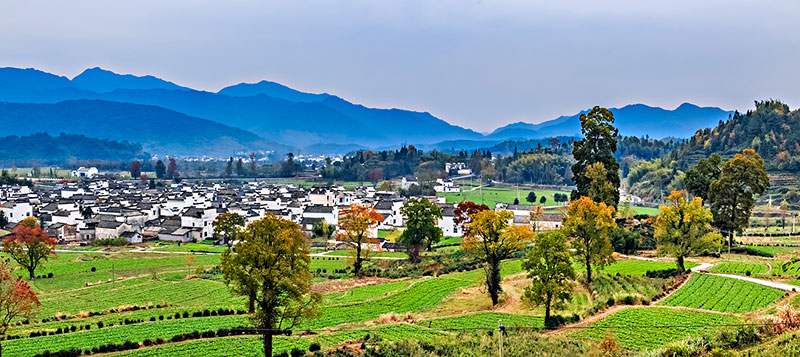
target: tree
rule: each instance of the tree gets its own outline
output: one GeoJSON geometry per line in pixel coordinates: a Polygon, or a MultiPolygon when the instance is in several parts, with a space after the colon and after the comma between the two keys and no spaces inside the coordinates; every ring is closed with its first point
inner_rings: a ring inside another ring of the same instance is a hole
{"type": "Polygon", "coordinates": [[[139,179],[142,185],[146,185],[148,183],[149,179],[148,175],[143,173],[139,176],[139,179]]]}
{"type": "Polygon", "coordinates": [[[540,199],[540,204],[545,204],[547,200],[546,196],[542,196],[540,199]]]}
{"type": "Polygon", "coordinates": [[[225,281],[234,293],[254,298],[256,310],[251,318],[253,323],[262,333],[265,356],[272,356],[272,336],[281,333],[283,329],[290,329],[303,320],[312,318],[317,315],[317,308],[322,295],[309,292],[312,282],[312,276],[309,269],[310,261],[310,250],[298,225],[292,222],[268,213],[263,218],[249,224],[241,233],[239,241],[234,247],[223,252],[220,265],[225,281]]]}
{"type": "MultiPolygon", "coordinates": [[[[0,261],[0,337],[4,338],[7,331],[14,320],[21,317],[26,320],[31,320],[37,311],[37,309],[40,305],[37,295],[26,281],[16,275],[9,259],[4,259],[0,261]]],[[[0,344],[0,355],[2,355],[2,347],[0,344]]]]}
{"type": "Polygon", "coordinates": [[[162,179],[166,178],[166,168],[163,162],[164,161],[158,160],[156,163],[155,168],[156,176],[158,179],[162,179]]]}
{"type": "Polygon", "coordinates": [[[155,179],[151,178],[149,180],[148,188],[150,189],[154,189],[156,188],[156,184],[155,179]]]}
{"type": "Polygon", "coordinates": [[[602,162],[595,162],[587,167],[586,172],[587,179],[589,180],[588,197],[597,202],[602,202],[609,206],[615,206],[616,204],[614,200],[619,198],[618,187],[615,187],[612,183],[607,180],[607,170],[602,162]]]}
{"type": "Polygon", "coordinates": [[[244,166],[243,159],[241,158],[239,158],[236,164],[236,172],[237,176],[243,176],[244,174],[244,166]]]}
{"type": "Polygon", "coordinates": [[[530,203],[534,203],[537,201],[537,197],[534,191],[530,191],[532,192],[529,192],[526,198],[526,201],[530,203]]]}
{"type": "Polygon", "coordinates": [[[323,220],[319,221],[312,226],[312,234],[316,237],[320,237],[324,239],[330,239],[336,231],[336,226],[328,223],[325,219],[321,219],[323,220]]]}
{"type": "Polygon", "coordinates": [[[603,164],[606,170],[606,179],[615,189],[612,206],[616,207],[619,201],[619,194],[618,189],[620,185],[619,166],[614,156],[617,148],[617,140],[618,130],[614,126],[614,118],[612,112],[607,109],[596,106],[589,112],[580,115],[581,129],[584,138],[574,142],[573,151],[573,156],[576,161],[572,168],[573,180],[578,188],[572,192],[571,199],[575,200],[582,196],[589,196],[589,191],[591,179],[587,174],[587,169],[590,165],[598,162],[603,164]]]}
{"type": "Polygon", "coordinates": [[[9,222],[8,218],[6,217],[4,212],[0,210],[0,229],[5,229],[7,226],[9,222]]]}
{"type": "Polygon", "coordinates": [[[227,162],[225,170],[225,175],[226,177],[230,177],[232,175],[233,171],[233,157],[229,157],[229,159],[227,162]]]}
{"type": "Polygon", "coordinates": [[[722,159],[720,155],[715,153],[705,159],[700,160],[696,166],[686,171],[684,181],[687,191],[694,196],[699,197],[705,200],[708,200],[711,183],[719,179],[721,174],[722,159]]]}
{"type": "Polygon", "coordinates": [[[471,216],[475,213],[483,211],[489,210],[488,206],[484,204],[478,205],[471,201],[466,201],[458,203],[454,211],[454,224],[460,228],[464,235],[467,235],[469,224],[471,220],[471,216]]]}
{"type": "Polygon", "coordinates": [[[367,175],[368,180],[374,184],[378,184],[376,183],[384,179],[384,177],[383,173],[381,169],[373,169],[368,172],[367,175]]]}
{"type": "Polygon", "coordinates": [[[702,198],[696,197],[688,201],[686,191],[674,191],[665,199],[670,205],[661,205],[655,225],[654,237],[658,244],[659,252],[674,256],[677,262],[677,269],[681,272],[685,272],[684,258],[692,255],[696,255],[708,251],[718,249],[722,243],[722,238],[720,234],[712,229],[711,224],[713,220],[711,212],[703,206],[702,198]]]}
{"type": "Polygon", "coordinates": [[[714,219],[714,224],[724,233],[728,234],[729,244],[733,244],[733,235],[735,231],[740,231],[749,226],[749,219],[755,204],[754,196],[763,194],[770,185],[762,158],[753,149],[746,149],[740,154],[736,154],[734,158],[726,161],[722,169],[720,179],[712,182],[709,191],[710,204],[714,219]]]}
{"type": "Polygon", "coordinates": [[[597,203],[588,197],[584,196],[576,200],[571,201],[562,225],[563,233],[571,239],[571,245],[576,255],[582,258],[586,266],[587,283],[591,284],[592,264],[600,268],[615,261],[612,256],[613,248],[609,237],[610,231],[617,226],[613,218],[614,208],[603,203],[597,203]]]}
{"type": "Polygon", "coordinates": [[[57,240],[48,236],[47,232],[42,229],[36,218],[28,217],[17,224],[14,228],[11,235],[3,240],[3,251],[9,254],[12,259],[29,272],[29,279],[34,279],[35,275],[35,270],[43,261],[47,261],[51,255],[56,255],[55,248],[57,240]]]}
{"type": "Polygon", "coordinates": [[[258,176],[257,175],[256,155],[254,152],[251,152],[249,156],[250,158],[250,167],[251,175],[254,177],[258,176]]]}
{"type": "Polygon", "coordinates": [[[492,211],[486,210],[472,214],[467,235],[462,242],[462,249],[466,252],[483,261],[486,278],[487,289],[490,295],[493,305],[498,304],[499,294],[502,290],[501,285],[500,264],[502,260],[523,249],[528,241],[532,239],[533,233],[528,226],[513,226],[513,213],[509,211],[492,211]]]}
{"type": "Polygon", "coordinates": [[[531,280],[531,285],[525,288],[525,298],[536,304],[545,306],[545,326],[549,326],[551,311],[551,306],[560,307],[562,303],[570,297],[573,288],[571,281],[575,279],[575,272],[572,265],[570,253],[568,249],[565,235],[559,229],[539,234],[535,237],[533,248],[522,262],[522,268],[528,272],[528,276],[531,280]]]}
{"type": "Polygon", "coordinates": [[[141,175],[141,163],[139,160],[135,160],[130,163],[130,170],[131,178],[135,179],[140,177],[141,175]]]}
{"type": "Polygon", "coordinates": [[[177,170],[177,164],[175,158],[171,157],[170,156],[169,161],[167,168],[167,177],[171,179],[175,179],[179,177],[179,174],[177,170]]]}
{"type": "Polygon", "coordinates": [[[79,208],[79,211],[83,219],[86,220],[90,219],[94,214],[94,213],[91,207],[87,206],[86,206],[79,208]]]}
{"type": "Polygon", "coordinates": [[[370,249],[368,245],[373,242],[376,237],[372,237],[372,230],[376,228],[379,223],[383,221],[383,216],[375,210],[372,206],[356,204],[340,209],[338,226],[340,230],[339,239],[350,243],[353,248],[353,271],[355,276],[360,276],[363,262],[369,258],[370,249]],[[363,245],[367,245],[366,250],[363,245]]]}
{"type": "Polygon", "coordinates": [[[213,235],[218,238],[221,238],[224,243],[229,247],[231,247],[241,230],[245,225],[245,220],[240,214],[227,212],[216,217],[212,223],[213,229],[213,235]]]}
{"type": "Polygon", "coordinates": [[[539,230],[538,223],[543,219],[544,215],[544,210],[542,206],[536,205],[537,206],[532,206],[529,212],[529,224],[532,230],[535,234],[539,230]]]}
{"type": "Polygon", "coordinates": [[[428,249],[434,243],[438,242],[441,238],[443,234],[441,228],[437,227],[437,220],[442,218],[442,210],[427,199],[423,198],[411,198],[400,209],[401,213],[407,218],[406,227],[397,241],[405,247],[408,253],[410,261],[415,263],[420,261],[420,250],[427,245],[428,249]]]}

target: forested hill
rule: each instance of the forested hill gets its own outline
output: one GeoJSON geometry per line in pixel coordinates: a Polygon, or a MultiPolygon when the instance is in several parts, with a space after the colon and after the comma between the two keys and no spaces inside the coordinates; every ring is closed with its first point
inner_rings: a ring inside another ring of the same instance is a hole
{"type": "Polygon", "coordinates": [[[685,170],[696,164],[699,160],[709,156],[713,153],[717,153],[724,157],[731,157],[747,148],[753,148],[763,159],[768,171],[775,172],[800,172],[800,110],[791,111],[788,105],[776,100],[755,101],[756,110],[750,110],[743,114],[737,112],[728,120],[711,129],[698,130],[689,140],[674,153],[674,158],[678,160],[680,169],[685,170]]]}
{"type": "Polygon", "coordinates": [[[67,134],[63,133],[55,137],[44,133],[39,133],[28,136],[14,136],[0,137],[0,165],[7,166],[14,163],[20,166],[28,166],[34,164],[60,164],[72,161],[94,160],[113,161],[129,161],[133,159],[148,159],[149,155],[143,152],[141,144],[91,138],[81,135],[67,134]]]}

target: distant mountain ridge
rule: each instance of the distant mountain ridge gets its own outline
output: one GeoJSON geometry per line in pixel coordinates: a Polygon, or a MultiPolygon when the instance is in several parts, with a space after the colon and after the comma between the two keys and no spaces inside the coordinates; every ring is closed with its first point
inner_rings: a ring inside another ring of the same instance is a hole
{"type": "MultiPolygon", "coordinates": [[[[236,139],[236,146],[247,148],[248,143],[259,143],[259,151],[266,142],[284,148],[310,148],[314,153],[329,148],[338,153],[347,148],[364,147],[368,148],[389,147],[411,144],[427,147],[453,146],[457,141],[465,146],[471,141],[485,145],[487,141],[526,140],[560,136],[574,136],[580,133],[579,115],[563,116],[537,124],[518,122],[501,127],[486,135],[447,122],[428,113],[399,109],[378,109],[356,104],[329,93],[308,93],[296,90],[279,83],[264,80],[254,83],[241,83],[223,88],[216,92],[195,90],[152,76],[123,75],[96,67],[86,70],[72,79],[33,69],[0,68],[0,101],[22,103],[56,104],[65,101],[93,100],[154,106],[181,113],[196,120],[206,119],[229,128],[237,128],[249,134],[248,139],[236,139]]],[[[727,118],[730,112],[714,107],[701,107],[686,103],[673,110],[637,104],[612,109],[621,135],[660,137],[689,137],[698,129],[712,126],[727,118]]],[[[181,143],[182,150],[196,149],[196,156],[219,151],[217,147],[198,145],[193,148],[181,143]]],[[[6,128],[0,128],[0,136],[12,134],[6,128]]],[[[70,120],[81,121],[81,116],[74,112],[70,120]]],[[[213,136],[203,133],[203,140],[214,140],[213,136]]],[[[154,148],[150,144],[142,142],[146,149],[154,148]]],[[[124,133],[111,125],[109,129],[124,133]]],[[[165,148],[167,143],[161,143],[159,149],[165,148]]]]}
{"type": "MultiPolygon", "coordinates": [[[[623,136],[648,136],[653,138],[676,137],[689,137],[697,130],[716,126],[721,121],[726,120],[733,112],[714,107],[702,107],[689,103],[684,103],[672,110],[640,104],[633,104],[618,108],[610,108],[615,117],[615,125],[623,136]]],[[[589,111],[585,110],[573,116],[564,116],[537,124],[531,124],[520,122],[511,124],[497,129],[487,137],[496,139],[531,138],[537,138],[557,136],[572,136],[580,134],[580,127],[579,116],[589,111]]]]}
{"type": "Polygon", "coordinates": [[[196,156],[199,149],[206,155],[228,156],[237,151],[264,150],[279,150],[286,151],[287,147],[269,141],[249,132],[203,119],[191,117],[185,114],[155,106],[94,100],[72,100],[51,104],[17,103],[0,103],[0,120],[1,136],[15,135],[24,136],[42,132],[52,135],[63,133],[83,135],[94,138],[141,143],[144,150],[156,154],[196,156]]]}

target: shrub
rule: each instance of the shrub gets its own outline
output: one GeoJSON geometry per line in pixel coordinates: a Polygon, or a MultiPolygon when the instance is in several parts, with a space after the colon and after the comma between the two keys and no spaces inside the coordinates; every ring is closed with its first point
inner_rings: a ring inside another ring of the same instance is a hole
{"type": "MultiPolygon", "coordinates": [[[[301,357],[305,355],[305,351],[302,350],[298,348],[293,348],[290,353],[291,357],[301,357]]],[[[363,346],[363,343],[362,344],[363,346]]]]}
{"type": "Polygon", "coordinates": [[[321,350],[321,346],[319,343],[315,342],[313,344],[312,342],[310,346],[309,347],[309,351],[312,352],[320,351],[321,350]]]}
{"type": "Polygon", "coordinates": [[[91,267],[91,272],[96,272],[96,267],[91,267]]]}

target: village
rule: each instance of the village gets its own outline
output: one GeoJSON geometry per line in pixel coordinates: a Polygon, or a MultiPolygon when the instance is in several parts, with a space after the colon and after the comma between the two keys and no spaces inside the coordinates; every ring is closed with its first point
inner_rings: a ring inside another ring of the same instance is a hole
{"type": "MultiPolygon", "coordinates": [[[[212,224],[217,217],[225,213],[234,213],[244,218],[246,223],[256,221],[268,213],[296,223],[310,236],[315,225],[325,224],[338,226],[340,209],[354,204],[372,206],[382,217],[382,222],[372,228],[373,250],[400,251],[402,247],[379,236],[378,231],[403,230],[406,219],[399,210],[409,198],[392,191],[381,191],[369,186],[359,186],[349,189],[339,186],[321,184],[308,188],[258,181],[233,183],[193,183],[188,181],[151,188],[137,180],[124,180],[98,176],[95,168],[81,169],[74,174],[79,180],[31,187],[20,185],[0,185],[0,209],[8,220],[7,231],[11,231],[15,224],[28,217],[36,217],[42,226],[60,245],[71,246],[87,245],[96,240],[123,238],[131,244],[157,240],[185,243],[212,240],[221,245],[220,237],[214,237],[212,224]]],[[[492,208],[514,212],[514,223],[518,225],[536,225],[542,229],[557,228],[561,221],[560,214],[546,214],[537,216],[537,221],[531,222],[531,211],[535,206],[499,202],[492,208]]],[[[423,196],[442,209],[442,218],[437,220],[437,225],[446,237],[461,237],[463,233],[455,222],[456,203],[447,203],[444,196],[423,196]]],[[[459,192],[459,186],[449,179],[438,179],[434,190],[443,193],[459,192]]],[[[327,242],[313,242],[314,247],[349,249],[348,244],[334,240],[327,242]]],[[[402,177],[400,186],[405,189],[417,184],[416,177],[402,177]]]]}

